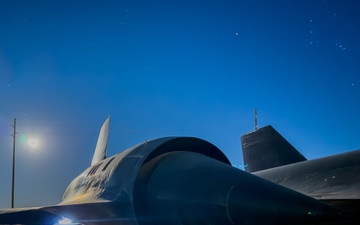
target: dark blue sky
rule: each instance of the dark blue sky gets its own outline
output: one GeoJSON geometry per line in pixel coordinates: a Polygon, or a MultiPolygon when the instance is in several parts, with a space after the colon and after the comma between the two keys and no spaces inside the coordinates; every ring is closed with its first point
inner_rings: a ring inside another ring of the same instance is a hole
{"type": "Polygon", "coordinates": [[[359,148],[360,106],[360,4],[357,0],[339,1],[332,0],[234,1],[220,0],[206,1],[52,1],[1,0],[0,6],[0,208],[10,208],[12,129],[13,118],[17,117],[16,206],[32,206],[58,203],[71,180],[89,166],[100,127],[109,114],[111,116],[109,146],[109,156],[143,141],[164,136],[197,136],[220,147],[234,165],[242,165],[240,135],[253,130],[253,109],[257,106],[260,126],[271,124],[309,159],[359,148]],[[31,136],[37,136],[41,142],[39,149],[31,150],[25,140],[31,136]]]}

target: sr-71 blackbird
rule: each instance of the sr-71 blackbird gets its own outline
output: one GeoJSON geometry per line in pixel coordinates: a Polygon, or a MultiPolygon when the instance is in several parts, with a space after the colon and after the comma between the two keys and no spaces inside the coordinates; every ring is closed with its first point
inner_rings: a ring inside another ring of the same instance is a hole
{"type": "Polygon", "coordinates": [[[206,141],[192,137],[166,137],[144,142],[106,159],[109,117],[101,128],[91,166],[71,182],[65,192],[62,200],[59,204],[51,206],[0,210],[0,224],[84,224],[88,225],[111,224],[141,225],[182,224],[217,224],[221,225],[234,224],[238,225],[247,224],[277,225],[282,224],[353,224],[358,221],[359,203],[359,184],[360,152],[356,151],[316,160],[307,160],[270,126],[262,128],[241,137],[247,172],[232,167],[228,159],[217,147],[206,141]]]}

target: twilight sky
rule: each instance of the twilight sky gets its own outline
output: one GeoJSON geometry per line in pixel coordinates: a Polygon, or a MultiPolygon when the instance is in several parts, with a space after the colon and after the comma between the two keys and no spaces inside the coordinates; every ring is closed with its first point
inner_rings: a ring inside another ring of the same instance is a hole
{"type": "Polygon", "coordinates": [[[360,103],[360,3],[356,0],[187,0],[117,1],[101,0],[49,1],[1,0],[0,5],[0,208],[10,208],[12,143],[12,123],[16,116],[17,122],[15,207],[47,205],[59,203],[68,184],[90,164],[100,127],[107,117],[111,115],[108,155],[112,155],[146,140],[167,136],[193,136],[202,138],[216,145],[227,155],[233,165],[243,165],[239,136],[253,130],[253,109],[258,109],[260,127],[271,124],[309,159],[326,156],[360,148],[360,103]],[[33,136],[40,140],[40,147],[31,150],[26,141],[33,136]]]}

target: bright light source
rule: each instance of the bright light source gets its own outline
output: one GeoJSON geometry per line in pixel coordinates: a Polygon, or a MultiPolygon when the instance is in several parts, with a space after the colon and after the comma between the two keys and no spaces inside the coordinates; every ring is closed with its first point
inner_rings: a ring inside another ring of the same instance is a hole
{"type": "Polygon", "coordinates": [[[29,138],[27,142],[28,144],[31,148],[35,148],[39,146],[39,142],[38,139],[33,138],[29,138]]]}
{"type": "Polygon", "coordinates": [[[60,219],[58,224],[72,224],[72,220],[68,218],[64,217],[62,217],[61,221],[60,219]]]}

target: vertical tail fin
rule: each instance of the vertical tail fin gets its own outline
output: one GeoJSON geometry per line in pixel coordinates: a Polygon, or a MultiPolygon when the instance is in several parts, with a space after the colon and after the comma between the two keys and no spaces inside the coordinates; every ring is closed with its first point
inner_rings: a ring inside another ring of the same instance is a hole
{"type": "Polygon", "coordinates": [[[96,146],[92,161],[91,165],[93,165],[106,158],[106,153],[107,149],[108,141],[109,128],[110,116],[109,116],[104,123],[101,128],[96,146]]]}
{"type": "Polygon", "coordinates": [[[280,166],[298,162],[307,160],[298,150],[297,150],[281,135],[270,125],[265,127],[258,129],[253,132],[246,134],[241,137],[243,156],[244,160],[244,164],[247,165],[245,169],[248,172],[254,172],[262,170],[280,166]]]}

